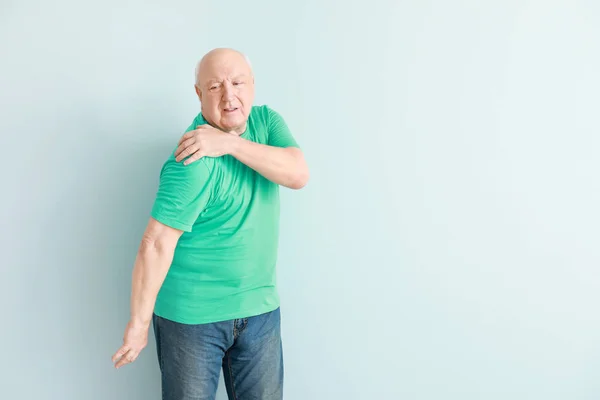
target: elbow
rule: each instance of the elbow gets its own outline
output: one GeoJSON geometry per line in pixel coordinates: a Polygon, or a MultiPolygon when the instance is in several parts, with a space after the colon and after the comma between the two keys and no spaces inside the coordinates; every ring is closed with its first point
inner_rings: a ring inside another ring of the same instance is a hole
{"type": "Polygon", "coordinates": [[[139,248],[139,255],[143,256],[147,256],[152,255],[158,253],[161,246],[160,240],[149,235],[143,234],[139,248]]]}
{"type": "Polygon", "coordinates": [[[174,252],[180,236],[182,235],[183,231],[170,227],[159,222],[155,218],[151,218],[142,237],[138,253],[138,255],[144,258],[164,257],[171,256],[174,252]]]}
{"type": "Polygon", "coordinates": [[[288,188],[292,189],[297,190],[304,188],[307,184],[309,180],[309,173],[308,169],[305,169],[301,171],[295,174],[295,175],[291,180],[289,186],[288,184],[288,188]]]}
{"type": "Polygon", "coordinates": [[[142,255],[162,255],[167,254],[174,251],[176,246],[177,241],[171,238],[166,235],[159,235],[155,236],[150,234],[144,234],[141,241],[139,252],[142,255]]]}
{"type": "Polygon", "coordinates": [[[290,148],[286,149],[295,159],[294,166],[290,171],[293,171],[288,178],[288,182],[285,186],[291,189],[297,190],[301,189],[306,186],[309,180],[309,169],[301,150],[297,148],[290,148]]]}

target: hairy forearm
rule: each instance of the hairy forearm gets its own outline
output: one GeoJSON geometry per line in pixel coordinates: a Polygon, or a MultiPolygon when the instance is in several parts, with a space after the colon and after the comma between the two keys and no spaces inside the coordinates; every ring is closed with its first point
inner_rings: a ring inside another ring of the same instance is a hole
{"type": "Polygon", "coordinates": [[[309,171],[302,152],[296,148],[282,148],[260,144],[238,137],[232,140],[229,154],[241,162],[254,170],[269,180],[280,185],[293,189],[299,189],[305,186],[309,178],[309,171]]]}
{"type": "Polygon", "coordinates": [[[157,296],[161,286],[165,279],[173,258],[175,247],[174,245],[163,241],[144,237],[140,246],[136,259],[132,275],[131,310],[130,320],[134,323],[149,326],[157,296]]]}

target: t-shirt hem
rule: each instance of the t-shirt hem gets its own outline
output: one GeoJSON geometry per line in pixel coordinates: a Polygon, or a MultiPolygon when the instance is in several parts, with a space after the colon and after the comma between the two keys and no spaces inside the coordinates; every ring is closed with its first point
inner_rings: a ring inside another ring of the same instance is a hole
{"type": "Polygon", "coordinates": [[[154,314],[162,318],[178,323],[191,325],[213,323],[242,318],[248,318],[273,311],[280,307],[280,303],[278,300],[277,302],[259,307],[255,307],[247,310],[215,315],[206,315],[202,317],[194,318],[188,318],[175,314],[171,314],[167,312],[162,312],[155,309],[154,314]]]}

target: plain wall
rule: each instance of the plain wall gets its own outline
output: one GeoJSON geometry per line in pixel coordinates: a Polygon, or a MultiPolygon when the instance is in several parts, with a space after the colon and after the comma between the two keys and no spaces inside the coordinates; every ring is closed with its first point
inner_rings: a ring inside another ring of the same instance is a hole
{"type": "Polygon", "coordinates": [[[160,384],[153,337],[136,364],[114,371],[110,357],[119,346],[128,316],[131,269],[156,191],[161,165],[200,108],[192,86],[195,62],[212,47],[231,46],[248,53],[256,72],[257,104],[268,104],[283,115],[306,153],[313,177],[301,192],[283,189],[279,271],[286,367],[285,399],[522,400],[600,399],[600,316],[599,178],[600,8],[598,1],[279,1],[0,1],[0,146],[2,152],[0,298],[2,304],[0,398],[75,400],[160,399],[160,384]]]}

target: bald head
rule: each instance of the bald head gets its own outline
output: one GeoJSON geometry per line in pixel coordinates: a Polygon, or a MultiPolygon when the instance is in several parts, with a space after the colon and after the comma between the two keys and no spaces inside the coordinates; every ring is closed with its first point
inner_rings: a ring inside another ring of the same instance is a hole
{"type": "Polygon", "coordinates": [[[222,65],[228,63],[232,64],[232,62],[241,66],[245,65],[247,67],[249,75],[253,77],[252,67],[249,58],[242,53],[236,50],[228,48],[217,48],[207,52],[196,65],[195,72],[195,81],[196,85],[201,84],[203,78],[205,77],[207,70],[210,70],[216,66],[222,65]]]}
{"type": "Polygon", "coordinates": [[[251,66],[246,56],[236,50],[224,48],[218,48],[207,53],[199,62],[196,67],[196,76],[195,89],[201,103],[202,113],[207,122],[229,132],[243,133],[246,128],[246,123],[251,111],[254,98],[254,78],[251,66]]]}

